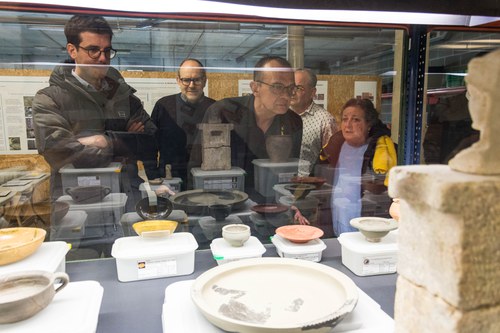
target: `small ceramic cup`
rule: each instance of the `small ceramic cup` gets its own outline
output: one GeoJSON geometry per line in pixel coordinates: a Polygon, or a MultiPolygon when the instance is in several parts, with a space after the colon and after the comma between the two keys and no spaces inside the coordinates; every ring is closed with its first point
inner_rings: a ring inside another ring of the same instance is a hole
{"type": "Polygon", "coordinates": [[[228,242],[232,246],[237,247],[241,247],[249,238],[251,233],[250,231],[250,227],[244,224],[230,224],[222,227],[222,235],[224,240],[228,242]]]}

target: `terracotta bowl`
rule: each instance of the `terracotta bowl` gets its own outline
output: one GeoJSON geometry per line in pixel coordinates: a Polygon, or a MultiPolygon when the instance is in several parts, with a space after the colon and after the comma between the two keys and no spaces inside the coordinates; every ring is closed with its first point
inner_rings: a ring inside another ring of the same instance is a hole
{"type": "Polygon", "coordinates": [[[286,225],[288,226],[283,226],[276,229],[276,234],[292,242],[297,243],[306,243],[312,240],[322,237],[325,233],[321,229],[313,226],[305,225],[286,225]]]}
{"type": "Polygon", "coordinates": [[[35,252],[40,247],[44,240],[47,232],[43,229],[39,228],[17,227],[19,228],[8,228],[0,229],[0,265],[5,265],[19,261],[27,257],[35,252]]]}
{"type": "Polygon", "coordinates": [[[291,182],[293,183],[300,184],[307,184],[314,185],[316,190],[320,189],[325,182],[326,182],[326,178],[318,177],[297,177],[299,176],[291,178],[291,182]]]}
{"type": "Polygon", "coordinates": [[[100,202],[110,193],[111,193],[111,189],[109,187],[98,185],[94,186],[81,186],[66,188],[66,193],[71,196],[74,202],[80,204],[89,204],[93,203],[100,202]]]}
{"type": "Polygon", "coordinates": [[[177,227],[178,223],[177,221],[165,220],[149,220],[147,221],[143,221],[135,223],[132,226],[135,232],[140,236],[147,238],[153,238],[166,237],[170,236],[174,232],[177,227]]]}
{"type": "Polygon", "coordinates": [[[0,324],[12,323],[20,321],[31,317],[49,305],[56,293],[64,288],[69,283],[69,278],[67,274],[62,272],[54,273],[43,271],[24,271],[8,274],[0,277],[0,324]],[[54,287],[56,282],[63,283],[55,289],[54,287]]]}
{"type": "Polygon", "coordinates": [[[253,207],[252,205],[251,210],[264,216],[272,216],[283,213],[289,210],[289,207],[285,205],[281,204],[259,204],[254,206],[253,207]]]}

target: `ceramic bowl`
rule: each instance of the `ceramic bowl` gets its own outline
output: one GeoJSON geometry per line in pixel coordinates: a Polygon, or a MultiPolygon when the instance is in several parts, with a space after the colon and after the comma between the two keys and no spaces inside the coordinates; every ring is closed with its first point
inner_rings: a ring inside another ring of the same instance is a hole
{"type": "Polygon", "coordinates": [[[156,205],[151,205],[148,197],[143,198],[137,202],[136,207],[136,211],[140,217],[146,220],[160,220],[165,218],[170,215],[173,209],[172,203],[168,198],[157,196],[156,199],[157,200],[156,205]]]}
{"type": "Polygon", "coordinates": [[[392,218],[399,222],[400,218],[400,199],[395,198],[391,204],[389,208],[389,213],[392,218]]]}
{"type": "Polygon", "coordinates": [[[140,236],[147,238],[155,238],[166,237],[170,236],[174,232],[177,227],[178,223],[177,221],[165,220],[149,220],[147,221],[143,221],[135,223],[132,226],[135,232],[140,236]]]}
{"type": "Polygon", "coordinates": [[[290,181],[293,183],[300,184],[307,184],[314,185],[316,190],[320,189],[326,181],[326,178],[318,177],[306,176],[308,177],[300,177],[296,176],[298,177],[292,177],[290,181]]]}
{"type": "Polygon", "coordinates": [[[251,233],[250,231],[250,227],[244,224],[230,224],[222,227],[222,235],[223,239],[227,241],[231,246],[236,247],[241,247],[249,238],[251,233]]]}
{"type": "Polygon", "coordinates": [[[89,204],[93,203],[100,202],[111,192],[111,188],[99,185],[95,186],[81,186],[66,188],[65,192],[70,195],[75,203],[82,204],[89,204]]]}
{"type": "Polygon", "coordinates": [[[398,224],[396,220],[392,219],[376,217],[361,217],[357,218],[351,219],[350,223],[353,227],[358,229],[365,237],[369,242],[380,242],[383,237],[386,236],[389,232],[398,228],[398,224]]]}
{"type": "Polygon", "coordinates": [[[211,216],[214,218],[218,221],[224,221],[229,214],[231,213],[232,207],[231,205],[227,204],[214,204],[208,206],[209,214],[211,216]]]}
{"type": "Polygon", "coordinates": [[[67,274],[62,272],[54,273],[43,271],[25,271],[8,274],[0,277],[0,324],[12,323],[20,321],[31,317],[49,305],[53,299],[54,295],[65,287],[69,283],[69,278],[67,274]],[[57,288],[53,288],[55,283],[62,283],[57,288]]]}
{"type": "Polygon", "coordinates": [[[5,265],[19,261],[27,257],[35,252],[40,247],[44,240],[46,235],[46,230],[39,228],[17,227],[15,228],[8,228],[0,229],[0,265],[5,265]]]}
{"type": "Polygon", "coordinates": [[[307,184],[303,183],[305,184],[288,184],[284,186],[285,189],[291,192],[295,199],[296,200],[300,200],[305,198],[312,190],[316,189],[316,185],[307,184]]]}
{"type": "Polygon", "coordinates": [[[281,204],[259,204],[254,206],[253,207],[252,205],[251,210],[264,216],[274,216],[288,211],[289,207],[285,205],[281,204]]]}

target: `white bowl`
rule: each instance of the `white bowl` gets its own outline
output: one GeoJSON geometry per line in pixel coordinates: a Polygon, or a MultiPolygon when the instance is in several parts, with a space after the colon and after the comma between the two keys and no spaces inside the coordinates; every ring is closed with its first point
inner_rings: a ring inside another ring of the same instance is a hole
{"type": "Polygon", "coordinates": [[[373,242],[378,242],[391,231],[398,228],[398,222],[394,219],[375,217],[358,217],[350,220],[350,225],[358,229],[365,237],[368,241],[373,242]]]}
{"type": "Polygon", "coordinates": [[[250,231],[250,227],[244,224],[230,224],[222,227],[222,235],[223,239],[227,241],[231,245],[235,247],[241,247],[249,238],[251,233],[250,231]]]}

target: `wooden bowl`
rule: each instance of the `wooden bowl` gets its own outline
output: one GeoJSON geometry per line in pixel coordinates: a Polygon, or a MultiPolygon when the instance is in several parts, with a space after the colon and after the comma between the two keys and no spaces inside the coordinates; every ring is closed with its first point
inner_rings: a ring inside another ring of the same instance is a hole
{"type": "Polygon", "coordinates": [[[0,265],[5,265],[19,261],[34,253],[44,241],[46,234],[46,230],[39,228],[17,227],[15,228],[8,228],[0,229],[0,265]]]}
{"type": "Polygon", "coordinates": [[[170,236],[174,232],[177,227],[178,223],[177,221],[167,220],[150,220],[134,223],[132,226],[134,230],[139,236],[146,237],[166,237],[170,236]]]}

